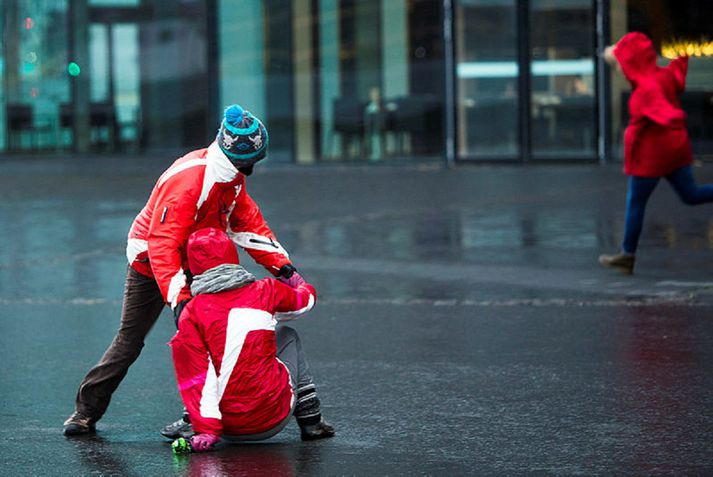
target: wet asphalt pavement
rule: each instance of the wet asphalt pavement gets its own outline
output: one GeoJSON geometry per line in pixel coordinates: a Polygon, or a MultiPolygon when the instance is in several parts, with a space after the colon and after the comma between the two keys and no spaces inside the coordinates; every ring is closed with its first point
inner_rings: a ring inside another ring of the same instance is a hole
{"type": "MultiPolygon", "coordinates": [[[[170,313],[165,311],[97,428],[96,437],[68,439],[61,434],[62,422],[72,410],[77,385],[110,342],[117,327],[126,261],[124,253],[126,231],[167,161],[93,158],[53,159],[0,159],[0,360],[0,475],[516,475],[711,475],[713,469],[713,205],[686,207],[663,182],[650,202],[635,275],[629,278],[598,267],[597,254],[614,251],[622,235],[625,181],[617,166],[569,165],[461,167],[451,171],[427,167],[263,167],[248,180],[248,188],[298,268],[316,287],[320,298],[314,311],[297,322],[319,388],[325,416],[338,430],[335,439],[301,443],[295,423],[266,443],[224,447],[216,452],[177,459],[157,431],[178,416],[181,408],[166,343],[175,331],[170,313]]],[[[695,169],[699,181],[713,181],[713,164],[695,169]]],[[[261,272],[243,253],[244,265],[261,272]]]]}

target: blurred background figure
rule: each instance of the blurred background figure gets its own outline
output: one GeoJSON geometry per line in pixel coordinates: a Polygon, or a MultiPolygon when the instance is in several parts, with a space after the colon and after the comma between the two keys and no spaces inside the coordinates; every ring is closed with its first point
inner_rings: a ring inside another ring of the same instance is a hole
{"type": "Polygon", "coordinates": [[[678,97],[684,92],[689,58],[685,56],[674,59],[665,69],[656,65],[656,52],[650,39],[642,33],[633,32],[626,35],[615,45],[607,48],[604,53],[607,62],[623,74],[631,84],[632,92],[629,102],[630,121],[625,134],[624,146],[625,150],[624,173],[629,176],[626,209],[626,221],[624,239],[619,253],[612,255],[603,255],[598,259],[602,265],[616,268],[628,274],[633,272],[636,252],[643,224],[646,205],[660,178],[665,177],[685,204],[695,205],[713,201],[713,184],[698,187],[695,183],[691,168],[693,158],[685,120],[686,116],[680,105],[678,97]]]}

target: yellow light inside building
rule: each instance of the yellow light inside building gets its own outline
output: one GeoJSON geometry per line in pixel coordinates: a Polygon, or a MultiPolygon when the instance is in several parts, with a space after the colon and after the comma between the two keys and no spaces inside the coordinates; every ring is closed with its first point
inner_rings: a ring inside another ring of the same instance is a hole
{"type": "Polygon", "coordinates": [[[673,59],[680,56],[703,57],[708,57],[713,56],[713,41],[706,41],[673,40],[662,43],[662,56],[669,59],[673,59]]]}

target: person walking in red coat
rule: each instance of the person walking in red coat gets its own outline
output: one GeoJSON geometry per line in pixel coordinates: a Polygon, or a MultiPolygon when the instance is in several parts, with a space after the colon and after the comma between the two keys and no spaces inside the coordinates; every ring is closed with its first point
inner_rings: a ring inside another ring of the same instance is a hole
{"type": "Polygon", "coordinates": [[[334,429],[322,419],[319,398],[298,335],[294,329],[277,323],[296,318],[310,310],[315,304],[316,296],[314,288],[296,273],[289,279],[283,277],[258,280],[240,265],[235,245],[225,233],[213,227],[195,231],[188,240],[187,248],[188,264],[194,277],[190,288],[194,297],[186,306],[179,319],[177,333],[171,342],[177,384],[195,433],[189,440],[193,451],[208,451],[219,441],[221,434],[232,441],[261,440],[274,436],[286,426],[291,415],[295,415],[303,440],[333,437],[334,429]]]}
{"type": "Polygon", "coordinates": [[[676,58],[666,67],[656,66],[657,54],[651,41],[644,33],[632,32],[624,36],[614,45],[607,48],[604,53],[605,60],[623,74],[632,86],[632,93],[629,102],[630,121],[624,134],[624,173],[629,176],[626,209],[625,233],[620,252],[612,255],[600,255],[599,260],[602,265],[616,268],[629,275],[633,272],[637,247],[643,224],[646,205],[660,178],[665,177],[685,204],[695,205],[713,201],[713,184],[698,187],[694,180],[691,167],[693,157],[686,127],[686,116],[680,105],[678,97],[684,90],[688,65],[688,56],[676,58]]]}
{"type": "MultiPolygon", "coordinates": [[[[176,318],[191,297],[189,286],[190,280],[185,252],[187,239],[191,233],[202,228],[213,227],[226,231],[234,242],[243,248],[259,263],[274,275],[289,278],[295,271],[286,251],[277,241],[257,206],[246,191],[246,176],[251,174],[255,163],[265,157],[269,140],[266,128],[257,118],[237,105],[227,108],[215,141],[207,148],[191,152],[175,161],[159,178],[145,206],[137,216],[130,229],[127,242],[127,257],[129,265],[126,277],[120,327],[115,338],[100,360],[87,374],[78,389],[74,412],[64,423],[64,435],[76,435],[94,432],[96,423],[106,411],[112,395],[141,351],[145,338],[166,304],[171,307],[176,318]]],[[[161,432],[168,437],[176,437],[182,431],[189,431],[189,421],[180,419],[161,432]]]]}

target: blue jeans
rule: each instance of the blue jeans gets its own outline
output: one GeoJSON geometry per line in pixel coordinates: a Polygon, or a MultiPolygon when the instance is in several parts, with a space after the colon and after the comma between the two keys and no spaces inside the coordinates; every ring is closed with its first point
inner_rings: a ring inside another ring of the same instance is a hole
{"type": "MultiPolygon", "coordinates": [[[[625,232],[622,248],[624,253],[635,254],[643,224],[646,205],[660,178],[651,178],[631,176],[628,184],[625,232]]],[[[685,204],[690,205],[695,205],[708,202],[713,202],[713,184],[697,186],[693,177],[691,165],[676,169],[665,177],[685,204]]]]}

